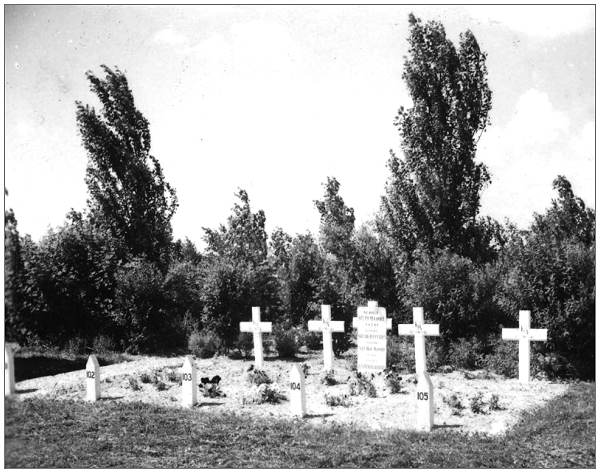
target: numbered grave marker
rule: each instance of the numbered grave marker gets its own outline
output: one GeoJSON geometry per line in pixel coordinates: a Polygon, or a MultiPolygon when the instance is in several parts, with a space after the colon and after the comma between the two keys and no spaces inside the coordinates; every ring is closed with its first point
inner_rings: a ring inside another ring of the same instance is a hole
{"type": "Polygon", "coordinates": [[[182,407],[192,407],[196,404],[197,398],[197,379],[196,368],[192,356],[186,356],[181,370],[182,376],[182,407]]]}
{"type": "Polygon", "coordinates": [[[100,367],[96,355],[90,355],[86,365],[86,382],[87,390],[86,397],[87,401],[94,402],[100,399],[100,367]]]}
{"type": "Polygon", "coordinates": [[[418,382],[416,388],[416,398],[417,430],[426,431],[428,432],[432,430],[434,423],[434,410],[433,385],[429,375],[425,372],[418,373],[418,382]]]}
{"type": "Polygon", "coordinates": [[[13,346],[5,345],[5,396],[10,396],[16,394],[15,380],[14,369],[14,351],[12,347],[13,346]]]}
{"type": "Polygon", "coordinates": [[[391,327],[392,320],[386,317],[386,309],[378,306],[377,301],[369,301],[367,307],[357,307],[357,313],[358,317],[353,319],[353,326],[357,328],[357,371],[367,374],[381,372],[386,368],[387,358],[387,332],[391,327]]]}
{"type": "Polygon", "coordinates": [[[324,369],[327,370],[332,370],[333,361],[332,332],[344,332],[344,321],[331,321],[331,305],[321,305],[322,317],[322,321],[312,320],[308,321],[308,327],[309,331],[322,331],[323,335],[323,347],[324,369]]]}
{"type": "Polygon", "coordinates": [[[252,332],[253,334],[255,365],[256,369],[262,369],[263,365],[263,355],[262,332],[272,332],[272,322],[261,322],[260,317],[260,307],[252,307],[252,322],[240,322],[240,332],[252,332]]]}
{"type": "Polygon", "coordinates": [[[290,406],[292,415],[303,417],[306,415],[305,379],[304,374],[297,364],[290,369],[290,406]]]}
{"type": "Polygon", "coordinates": [[[519,329],[512,328],[502,329],[502,338],[506,340],[519,340],[519,381],[522,383],[528,383],[530,379],[530,341],[543,341],[547,340],[547,329],[530,329],[531,311],[519,311],[519,329]]]}
{"type": "Polygon", "coordinates": [[[417,374],[419,374],[427,371],[426,366],[425,336],[439,336],[439,324],[424,324],[424,315],[422,307],[413,308],[413,324],[398,324],[398,334],[403,335],[414,336],[415,354],[415,370],[417,374]]]}

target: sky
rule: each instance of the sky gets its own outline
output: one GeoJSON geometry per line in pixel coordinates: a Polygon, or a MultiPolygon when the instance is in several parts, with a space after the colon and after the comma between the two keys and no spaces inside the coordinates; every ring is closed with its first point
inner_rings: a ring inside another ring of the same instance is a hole
{"type": "Polygon", "coordinates": [[[491,125],[479,141],[477,159],[487,165],[493,180],[482,194],[481,214],[527,227],[534,212],[541,213],[551,205],[553,178],[562,173],[588,206],[595,208],[595,6],[139,6],[5,5],[5,166],[6,208],[14,208],[20,233],[39,239],[52,227],[63,225],[67,211],[86,207],[87,191],[84,180],[87,160],[75,122],[75,101],[98,105],[84,76],[88,70],[101,74],[101,63],[125,72],[138,108],[150,122],[153,155],[161,161],[166,179],[176,189],[180,205],[172,221],[175,238],[187,237],[202,247],[203,227],[213,228],[227,220],[239,188],[247,190],[253,210],[264,209],[268,233],[278,226],[291,234],[318,230],[319,216],[313,201],[322,197],[327,176],[337,177],[344,202],[354,209],[358,225],[373,218],[384,190],[390,148],[401,156],[399,136],[392,122],[399,108],[412,104],[401,75],[408,48],[408,15],[411,11],[424,20],[441,20],[450,39],[457,44],[460,33],[470,29],[487,55],[488,81],[493,93],[491,125]]]}

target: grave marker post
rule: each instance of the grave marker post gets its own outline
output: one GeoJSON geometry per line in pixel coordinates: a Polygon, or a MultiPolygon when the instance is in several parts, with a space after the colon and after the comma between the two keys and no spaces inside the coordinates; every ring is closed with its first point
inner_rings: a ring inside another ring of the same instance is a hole
{"type": "Polygon", "coordinates": [[[272,322],[261,322],[260,317],[260,307],[252,307],[252,322],[240,322],[240,331],[245,332],[252,332],[254,345],[255,365],[257,369],[262,369],[263,363],[263,355],[262,332],[272,332],[272,322]]]}
{"type": "Polygon", "coordinates": [[[182,407],[192,407],[196,404],[197,398],[197,376],[196,369],[192,355],[187,355],[184,360],[183,366],[181,371],[182,373],[182,407]]]}
{"type": "Polygon", "coordinates": [[[14,369],[14,351],[12,346],[5,344],[5,397],[10,396],[16,394],[15,378],[14,369]]]}
{"type": "Polygon", "coordinates": [[[86,366],[86,388],[87,386],[86,399],[87,401],[94,402],[100,399],[100,367],[96,355],[91,354],[89,357],[86,366]]]}
{"type": "Polygon", "coordinates": [[[416,388],[417,416],[417,429],[428,432],[432,430],[434,423],[433,385],[429,375],[425,372],[418,373],[418,380],[416,388]]]}
{"type": "Polygon", "coordinates": [[[506,340],[519,340],[519,381],[522,383],[528,383],[530,379],[530,341],[543,341],[547,340],[547,329],[530,329],[531,312],[527,310],[521,310],[519,313],[519,329],[509,328],[502,328],[502,338],[506,340]]]}
{"type": "Polygon", "coordinates": [[[344,321],[331,321],[331,305],[321,305],[322,319],[321,321],[315,320],[308,320],[308,327],[309,331],[322,331],[323,335],[323,347],[324,369],[328,371],[332,369],[333,361],[332,332],[344,332],[344,321]]]}
{"type": "Polygon", "coordinates": [[[298,365],[296,364],[290,368],[290,405],[292,415],[303,417],[306,415],[306,406],[305,383],[305,378],[304,374],[298,365]]]}

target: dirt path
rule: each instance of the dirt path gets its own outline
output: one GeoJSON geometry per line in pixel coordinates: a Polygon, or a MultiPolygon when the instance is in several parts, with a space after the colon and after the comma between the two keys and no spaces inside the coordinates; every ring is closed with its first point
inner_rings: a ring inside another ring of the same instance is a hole
{"type": "MultiPolygon", "coordinates": [[[[464,372],[455,371],[447,374],[431,374],[436,409],[435,423],[438,428],[450,428],[465,432],[483,432],[494,435],[502,433],[516,423],[523,412],[541,406],[554,397],[566,392],[568,384],[534,380],[524,387],[516,380],[493,375],[491,379],[466,379],[464,372]],[[501,410],[493,410],[486,414],[474,414],[469,407],[469,401],[478,391],[486,395],[497,394],[501,410]],[[444,400],[454,392],[465,406],[457,416],[444,400]]],[[[320,383],[322,360],[316,352],[301,357],[297,363],[306,363],[309,367],[306,384],[308,416],[306,421],[317,424],[340,423],[346,424],[353,423],[361,427],[373,429],[392,428],[411,429],[415,422],[415,385],[408,383],[402,393],[392,395],[386,387],[382,377],[376,377],[374,381],[378,397],[352,396],[350,407],[331,407],[325,404],[324,393],[343,394],[348,393],[347,378],[351,373],[344,359],[336,359],[334,363],[335,377],[340,384],[328,387],[320,383]]],[[[179,407],[181,389],[178,383],[165,380],[166,390],[159,391],[154,384],[140,382],[141,374],[163,369],[179,370],[183,362],[182,358],[139,357],[132,361],[101,367],[101,398],[125,402],[141,401],[171,407],[179,407]],[[133,390],[128,380],[129,376],[136,377],[141,390],[133,390]]],[[[289,417],[289,401],[283,401],[278,404],[243,404],[243,399],[253,389],[246,381],[246,373],[252,362],[245,360],[231,360],[225,356],[209,359],[197,359],[198,377],[220,375],[222,390],[227,397],[205,398],[199,393],[199,404],[193,408],[200,414],[209,411],[233,411],[251,416],[274,417],[289,417]]],[[[85,396],[85,369],[53,376],[25,380],[17,383],[18,398],[46,396],[61,399],[83,400],[85,396]]],[[[289,370],[295,362],[267,358],[264,369],[273,381],[272,387],[287,395],[289,370]]]]}

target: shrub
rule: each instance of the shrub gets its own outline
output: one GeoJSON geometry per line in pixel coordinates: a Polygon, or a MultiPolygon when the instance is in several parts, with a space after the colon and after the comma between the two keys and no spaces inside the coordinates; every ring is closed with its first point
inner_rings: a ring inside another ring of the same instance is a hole
{"type": "Polygon", "coordinates": [[[457,368],[462,368],[471,370],[483,367],[484,363],[484,354],[483,356],[484,347],[483,343],[474,336],[470,339],[461,338],[454,342],[451,342],[448,351],[448,355],[447,357],[448,363],[457,368]]]}
{"type": "Polygon", "coordinates": [[[460,399],[457,395],[456,393],[452,393],[451,395],[443,397],[443,401],[452,409],[452,414],[455,415],[460,415],[462,410],[464,409],[464,407],[460,399]]]}
{"type": "Polygon", "coordinates": [[[234,346],[241,353],[244,358],[247,358],[251,356],[254,347],[253,334],[248,332],[240,332],[234,346]]]}
{"type": "Polygon", "coordinates": [[[471,411],[476,414],[485,413],[485,403],[483,398],[483,394],[482,392],[478,392],[473,396],[472,396],[469,402],[471,411]]]}
{"type": "Polygon", "coordinates": [[[337,395],[325,393],[324,397],[326,405],[333,407],[339,406],[344,407],[348,407],[351,405],[351,401],[348,395],[337,395]]]}
{"type": "Polygon", "coordinates": [[[335,385],[337,384],[337,380],[335,379],[334,372],[333,370],[327,370],[329,371],[325,371],[321,376],[320,381],[321,384],[332,386],[330,385],[335,385]]]}
{"type": "Polygon", "coordinates": [[[214,333],[207,331],[203,331],[201,332],[192,332],[188,340],[188,348],[191,353],[201,358],[210,358],[216,354],[221,346],[221,342],[218,336],[214,333]]]}
{"type": "Polygon", "coordinates": [[[136,378],[132,376],[128,376],[127,378],[129,386],[132,390],[137,391],[141,389],[141,388],[136,378]]]}
{"type": "Polygon", "coordinates": [[[77,355],[84,354],[87,345],[85,339],[81,337],[75,337],[70,339],[69,339],[67,343],[65,348],[67,352],[72,355],[77,355]]]}
{"type": "Polygon", "coordinates": [[[415,263],[408,282],[406,304],[412,307],[420,306],[424,308],[426,318],[432,318],[434,322],[440,324],[440,330],[446,340],[451,340],[485,334],[496,331],[503,319],[501,311],[494,297],[498,281],[496,274],[487,267],[479,268],[468,258],[462,257],[445,250],[437,250],[433,252],[422,252],[415,263]]]}
{"type": "Polygon", "coordinates": [[[158,392],[159,391],[163,391],[168,389],[168,387],[162,380],[158,380],[154,385],[158,392]]]}
{"type": "Polygon", "coordinates": [[[306,363],[302,363],[301,368],[303,373],[305,377],[308,376],[310,369],[309,365],[306,363]]]}
{"type": "Polygon", "coordinates": [[[285,399],[285,396],[269,386],[268,384],[261,384],[254,390],[249,395],[245,396],[242,400],[243,404],[252,404],[275,403],[279,403],[280,401],[285,399]]]}
{"type": "Polygon", "coordinates": [[[170,382],[175,383],[181,384],[181,376],[174,369],[166,368],[167,369],[163,370],[164,376],[166,380],[170,382]]]}
{"type": "Polygon", "coordinates": [[[375,387],[370,379],[360,373],[356,373],[348,378],[348,388],[350,396],[354,396],[364,394],[369,397],[377,397],[377,393],[375,387]]]}
{"type": "Polygon", "coordinates": [[[304,329],[300,329],[298,333],[298,344],[301,346],[305,346],[311,350],[318,350],[321,348],[322,340],[322,336],[321,332],[308,331],[304,329]]]}
{"type": "Polygon", "coordinates": [[[250,384],[258,386],[264,384],[270,384],[273,383],[265,371],[251,368],[247,373],[247,380],[250,384]]]}
{"type": "Polygon", "coordinates": [[[276,327],[273,331],[273,338],[275,342],[275,347],[277,351],[280,358],[292,358],[296,355],[298,348],[296,340],[296,335],[293,329],[278,328],[276,327]]]}
{"type": "Polygon", "coordinates": [[[403,385],[402,382],[402,377],[396,372],[392,370],[385,370],[384,373],[385,384],[392,394],[401,393],[403,385]]]}
{"type": "Polygon", "coordinates": [[[488,403],[488,405],[490,410],[500,410],[499,400],[499,396],[497,394],[493,393],[489,396],[488,403]]]}
{"type": "Polygon", "coordinates": [[[116,349],[116,345],[110,337],[104,335],[100,335],[95,337],[92,345],[92,349],[94,353],[103,354],[114,352],[116,349]]]}
{"type": "Polygon", "coordinates": [[[483,363],[487,369],[501,375],[508,377],[515,377],[518,373],[518,350],[514,341],[498,341],[493,345],[491,353],[484,357],[483,363]]]}
{"type": "Polygon", "coordinates": [[[349,370],[353,372],[356,372],[357,368],[357,356],[355,353],[351,353],[353,354],[348,355],[345,360],[348,371],[349,370]]]}
{"type": "Polygon", "coordinates": [[[414,344],[408,341],[407,337],[391,336],[387,338],[387,367],[392,370],[402,372],[413,372],[415,368],[414,353],[414,344]]]}
{"type": "Polygon", "coordinates": [[[156,378],[156,376],[153,372],[151,373],[145,372],[141,374],[140,377],[141,382],[145,384],[154,382],[156,378]]]}

